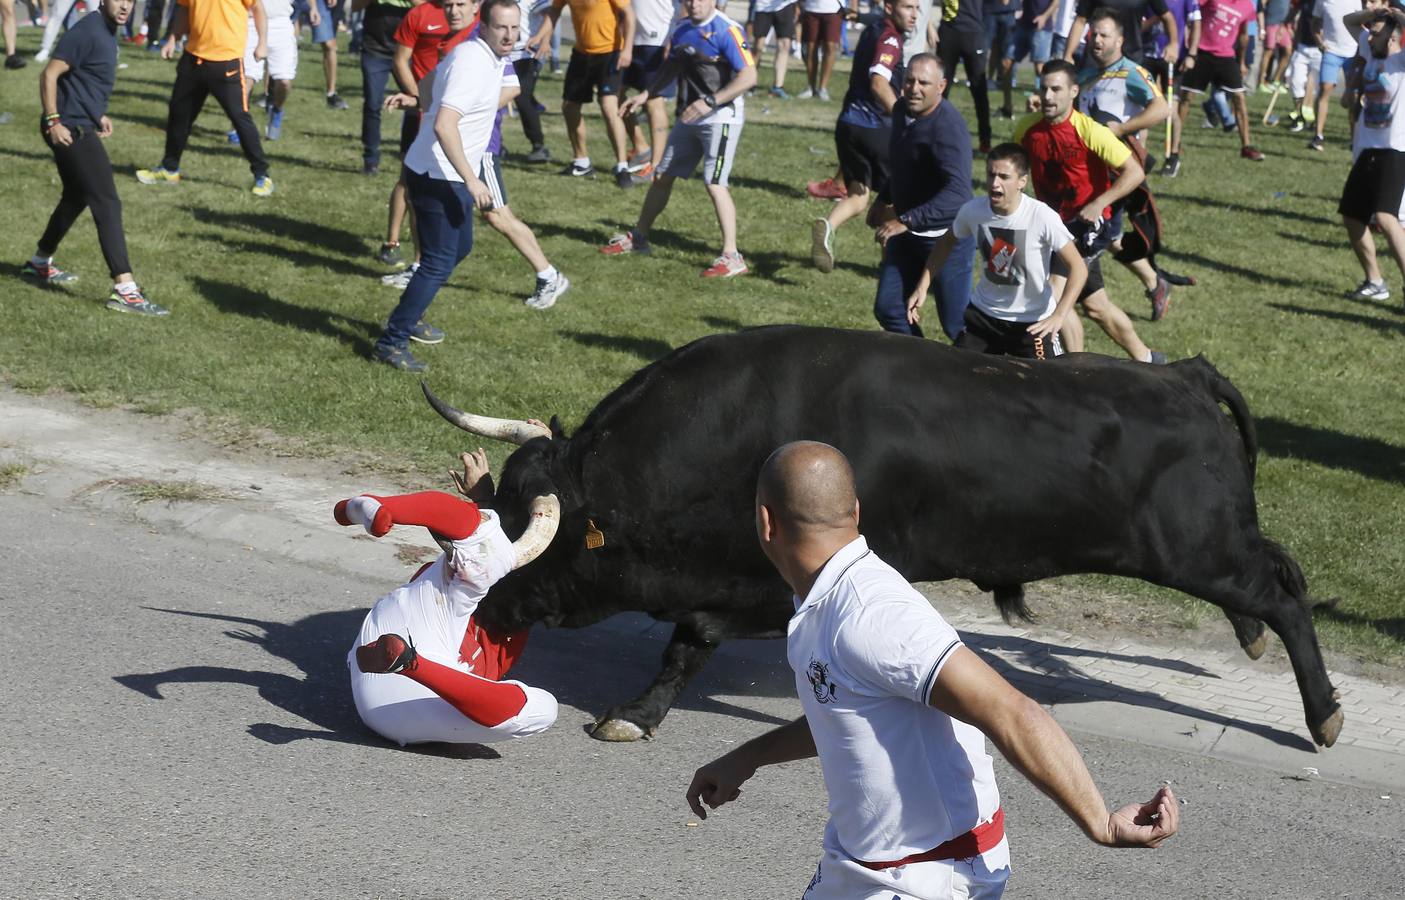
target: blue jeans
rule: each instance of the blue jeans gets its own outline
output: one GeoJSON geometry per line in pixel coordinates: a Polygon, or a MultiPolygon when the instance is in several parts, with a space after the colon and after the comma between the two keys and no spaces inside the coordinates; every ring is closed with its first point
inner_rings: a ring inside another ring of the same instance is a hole
{"type": "MultiPolygon", "coordinates": [[[[922,328],[907,321],[907,299],[915,288],[932,249],[938,239],[903,233],[889,239],[884,249],[874,307],[875,317],[884,330],[923,337],[922,328]]],[[[949,339],[954,340],[964,327],[964,315],[971,289],[976,239],[972,236],[957,242],[932,287],[942,327],[949,339]]]]}
{"type": "Polygon", "coordinates": [[[414,211],[420,239],[420,263],[389,319],[383,334],[377,342],[377,349],[384,350],[407,346],[410,334],[430,306],[438,290],[448,279],[458,263],[468,256],[472,248],[474,200],[464,183],[435,179],[407,169],[405,173],[408,200],[414,211]]]}
{"type": "Polygon", "coordinates": [[[381,125],[382,110],[387,82],[393,71],[393,59],[363,52],[360,61],[363,78],[362,138],[363,150],[363,160],[366,165],[380,165],[381,125]]]}

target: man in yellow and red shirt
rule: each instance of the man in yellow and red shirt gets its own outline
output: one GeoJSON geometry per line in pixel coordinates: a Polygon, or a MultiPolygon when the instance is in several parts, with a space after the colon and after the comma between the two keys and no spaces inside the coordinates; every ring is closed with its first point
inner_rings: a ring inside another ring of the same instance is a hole
{"type": "MultiPolygon", "coordinates": [[[[1131,152],[1109,129],[1073,108],[1080,89],[1073,64],[1061,59],[1048,62],[1041,73],[1040,110],[1017,123],[1013,139],[1024,148],[1031,162],[1031,175],[1036,197],[1053,208],[1070,231],[1088,268],[1087,281],[1078,301],[1086,313],[1134,360],[1161,364],[1167,361],[1162,353],[1150,350],[1140,339],[1126,313],[1109,300],[1097,259],[1110,243],[1111,205],[1129,195],[1144,179],[1144,171],[1131,152]]],[[[1065,329],[1061,335],[1070,353],[1082,350],[1080,329],[1071,334],[1065,329]]],[[[1066,273],[1056,261],[1051,276],[1055,293],[1061,292],[1066,273]]]]}
{"type": "Polygon", "coordinates": [[[576,42],[565,75],[562,108],[573,152],[573,162],[561,173],[579,177],[593,176],[594,170],[588,154],[582,108],[594,97],[598,100],[616,158],[614,170],[617,185],[624,189],[643,182],[628,171],[627,132],[618,109],[623,71],[631,65],[636,20],[629,0],[553,0],[538,31],[526,45],[540,56],[549,45],[552,32],[563,10],[569,3],[576,42]]]}
{"type": "Polygon", "coordinates": [[[144,184],[175,184],[180,182],[180,161],[195,119],[208,96],[213,95],[231,121],[254,178],[252,193],[263,198],[272,194],[274,187],[262,149],[259,132],[249,113],[244,64],[249,14],[253,16],[257,37],[253,58],[260,60],[267,58],[267,18],[260,0],[179,0],[168,37],[161,50],[162,59],[173,58],[178,38],[189,35],[179,61],[169,107],[164,156],[158,168],[137,170],[137,179],[144,184]]]}

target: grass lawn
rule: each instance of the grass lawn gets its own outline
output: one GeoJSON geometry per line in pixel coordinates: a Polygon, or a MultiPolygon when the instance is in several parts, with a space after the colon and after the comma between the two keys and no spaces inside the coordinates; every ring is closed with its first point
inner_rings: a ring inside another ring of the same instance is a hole
{"type": "MultiPolygon", "coordinates": [[[[42,290],[8,276],[0,285],[7,323],[0,335],[0,378],[21,390],[64,390],[96,406],[122,404],[148,413],[195,410],[233,439],[268,431],[297,452],[363,455],[390,480],[435,481],[464,440],[424,406],[416,378],[367,362],[366,356],[398,294],[380,284],[372,254],[382,235],[395,162],[388,154],[379,178],[361,175],[357,59],[342,55],[340,87],[353,109],[333,112],[322,103],[320,58],[305,49],[281,141],[267,145],[278,194],[264,201],[250,196],[248,166],[223,137],[228,124],[212,102],[197,123],[177,187],[140,187],[132,172],[158,162],[174,65],[126,48],[111,111],[117,130],[108,143],[124,205],[135,277],[174,315],[154,322],[105,311],[106,275],[90,218],[81,218],[56,259],[83,279],[67,290],[42,290]]],[[[1361,278],[1334,208],[1350,162],[1342,109],[1333,108],[1326,153],[1309,151],[1304,135],[1258,125],[1267,97],[1253,96],[1255,141],[1269,161],[1241,162],[1235,137],[1189,124],[1181,178],[1154,180],[1167,230],[1166,267],[1197,276],[1200,286],[1178,291],[1167,320],[1152,325],[1140,285],[1116,265],[1105,266],[1111,295],[1128,309],[1147,343],[1177,358],[1203,352],[1242,389],[1258,419],[1262,450],[1257,488],[1263,527],[1297,556],[1317,597],[1341,597],[1340,607],[1317,615],[1325,645],[1389,664],[1405,660],[1405,602],[1398,585],[1405,568],[1405,323],[1394,265],[1385,265],[1396,298],[1387,303],[1352,302],[1341,295],[1361,278]]],[[[753,325],[792,322],[870,328],[877,247],[857,222],[839,232],[837,270],[826,277],[809,267],[809,222],[827,207],[803,195],[804,182],[832,172],[835,103],[751,99],[733,178],[741,242],[754,274],[721,284],[698,278],[719,245],[715,221],[700,184],[681,183],[657,228],[653,258],[606,259],[595,248],[637,215],[643,189],[620,191],[608,176],[608,144],[597,120],[591,123],[591,148],[601,176],[585,181],[509,161],[510,202],[574,286],[558,307],[544,313],[524,308],[533,273],[502,238],[487,229],[427,318],[450,334],[447,343],[414,351],[431,363],[430,383],[447,400],[490,414],[515,417],[560,415],[572,429],[602,396],[640,366],[699,336],[753,325]]],[[[0,152],[7,188],[0,251],[12,276],[30,253],[59,194],[59,180],[38,130],[37,66],[0,74],[0,110],[15,114],[0,130],[0,152]]],[[[1131,582],[1088,578],[1086,584],[1164,602],[1187,602],[1168,592],[1131,582]]],[[[569,155],[561,118],[547,116],[548,144],[560,162],[569,155]]],[[[503,125],[509,152],[527,150],[516,120],[503,125]]],[[[562,82],[547,77],[537,93],[555,111],[562,82]]],[[[399,115],[385,116],[386,150],[394,151],[399,115]]],[[[37,50],[38,29],[21,29],[21,53],[37,50]]],[[[1089,350],[1117,350],[1089,324],[1089,350]]],[[[952,97],[973,123],[968,92],[958,85],[952,97]]],[[[1013,123],[996,119],[996,140],[1010,136],[1013,123]]],[[[499,463],[508,448],[488,448],[499,463]]]]}

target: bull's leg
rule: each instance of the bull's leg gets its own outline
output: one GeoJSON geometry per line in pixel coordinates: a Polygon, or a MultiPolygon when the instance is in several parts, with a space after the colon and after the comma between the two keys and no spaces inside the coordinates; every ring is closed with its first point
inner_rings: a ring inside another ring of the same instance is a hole
{"type": "Polygon", "coordinates": [[[1280,637],[1289,656],[1303,700],[1308,728],[1316,744],[1329,748],[1336,740],[1343,724],[1343,715],[1322,657],[1301,572],[1286,551],[1269,541],[1264,541],[1257,563],[1238,570],[1219,587],[1211,590],[1182,585],[1177,586],[1222,607],[1228,615],[1261,620],[1280,637]]]}
{"type": "Polygon", "coordinates": [[[717,647],[717,643],[704,640],[690,625],[678,623],[662,656],[663,667],[650,686],[638,698],[609,710],[595,725],[591,732],[593,737],[607,741],[633,741],[651,738],[683,688],[708,660],[717,647]]]}
{"type": "Polygon", "coordinates": [[[1241,646],[1250,659],[1258,660],[1267,649],[1268,637],[1264,622],[1259,619],[1223,610],[1232,625],[1241,646]]]}

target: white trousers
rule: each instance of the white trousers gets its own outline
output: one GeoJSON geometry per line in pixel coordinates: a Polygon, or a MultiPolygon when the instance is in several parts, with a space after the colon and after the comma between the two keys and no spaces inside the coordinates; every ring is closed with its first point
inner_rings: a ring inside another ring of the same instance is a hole
{"type": "Polygon", "coordinates": [[[1321,62],[1321,49],[1314,47],[1299,46],[1294,51],[1291,58],[1288,78],[1291,95],[1297,100],[1306,97],[1308,85],[1316,82],[1321,62]]]}
{"type": "Polygon", "coordinates": [[[801,900],[997,900],[1001,897],[1010,873],[1008,840],[1004,840],[984,854],[966,859],[914,863],[875,872],[859,864],[838,848],[830,829],[826,829],[825,852],[801,900]]]}

